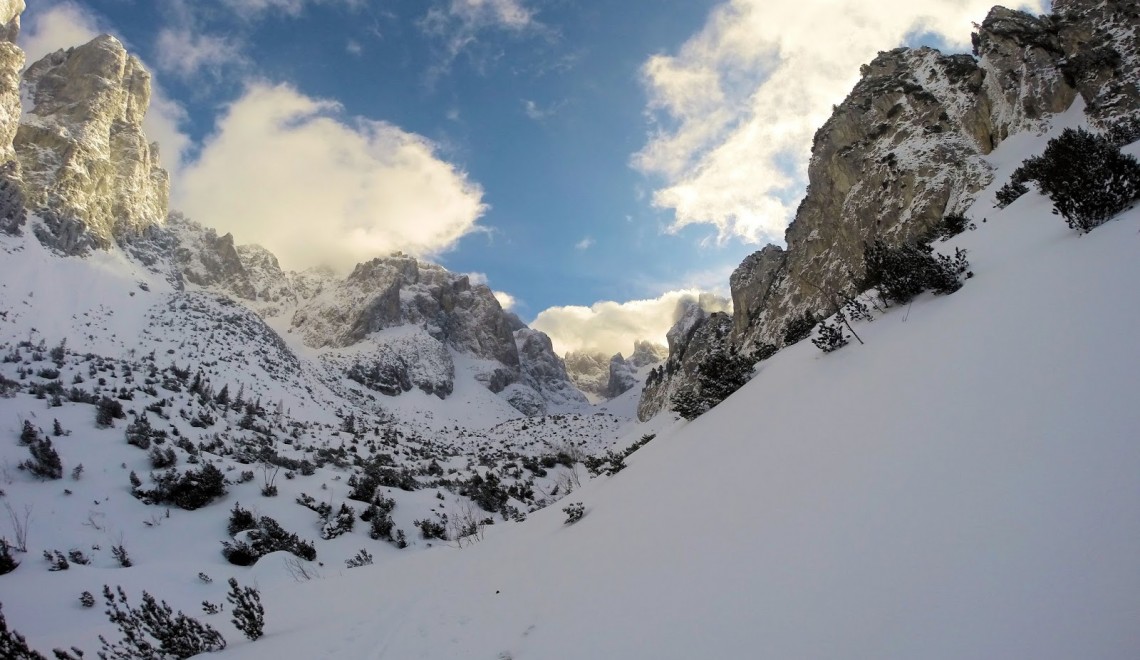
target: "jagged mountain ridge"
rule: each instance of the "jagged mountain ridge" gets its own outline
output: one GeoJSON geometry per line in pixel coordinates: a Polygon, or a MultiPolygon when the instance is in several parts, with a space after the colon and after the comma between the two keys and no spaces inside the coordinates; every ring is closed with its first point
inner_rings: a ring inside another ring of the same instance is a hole
{"type": "Polygon", "coordinates": [[[829,291],[849,292],[862,274],[863,245],[878,239],[893,245],[913,241],[949,215],[962,213],[994,176],[984,157],[1010,135],[1022,131],[1041,131],[1050,117],[1081,99],[1094,126],[1105,129],[1118,122],[1135,120],[1140,109],[1140,51],[1137,29],[1140,24],[1140,3],[1135,1],[1057,0],[1050,15],[1039,17],[1001,7],[994,7],[973,36],[975,55],[946,55],[932,48],[900,48],[882,53],[863,68],[860,81],[815,135],[808,173],[808,189],[785,235],[786,249],[772,244],[745,258],[729,279],[734,306],[729,335],[721,332],[722,319],[710,317],[719,327],[671,346],[670,368],[646,387],[638,413],[644,420],[662,410],[676,390],[694,388],[695,357],[713,350],[736,350],[747,354],[782,345],[785,326],[808,311],[824,318],[832,313],[829,291]]]}
{"type": "Polygon", "coordinates": [[[641,383],[645,378],[637,374],[642,368],[659,363],[668,356],[668,348],[649,341],[635,340],[633,351],[627,360],[620,352],[608,357],[603,352],[571,351],[563,357],[569,377],[578,389],[601,400],[614,399],[641,383]]]}

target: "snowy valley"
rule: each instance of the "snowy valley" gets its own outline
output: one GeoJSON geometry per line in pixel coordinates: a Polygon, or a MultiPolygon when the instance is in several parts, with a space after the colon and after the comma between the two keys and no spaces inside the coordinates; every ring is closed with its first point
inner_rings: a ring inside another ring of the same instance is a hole
{"type": "MultiPolygon", "coordinates": [[[[1022,166],[1076,134],[1112,153],[1140,157],[1135,9],[1071,0],[1041,19],[996,8],[981,28],[979,59],[922,49],[883,52],[816,139],[809,192],[786,243],[756,252],[733,275],[731,312],[692,301],[678,310],[667,348],[639,341],[629,355],[556,354],[550,339],[502,308],[489,286],[398,252],[360,264],[350,273],[283,270],[274,255],[166,210],[165,175],[154,163],[134,109],[145,71],[109,36],[29,66],[22,89],[0,89],[0,105],[24,114],[4,156],[16,165],[0,174],[0,526],[0,649],[11,658],[114,658],[428,658],[1130,658],[1140,651],[1140,412],[1135,404],[1140,355],[1132,330],[1140,324],[1140,166],[1127,165],[1095,204],[1114,211],[1086,226],[1069,226],[1056,207],[1096,186],[1050,197],[1048,168],[1022,166]],[[889,283],[865,256],[877,240],[888,250],[916,246],[953,281],[891,300],[889,283]],[[216,631],[139,644],[110,611],[144,605],[144,592],[216,631]],[[706,401],[715,358],[744,361],[747,382],[731,395],[706,401]],[[227,599],[231,580],[256,592],[264,609],[257,636],[231,621],[246,604],[227,599]],[[117,182],[87,189],[82,170],[117,182]],[[105,95],[90,103],[70,96],[94,86],[105,95]],[[1116,59],[1072,54],[1114,48],[1116,59]],[[797,339],[788,329],[810,317],[797,339]]],[[[0,4],[0,17],[19,24],[17,3],[0,4]]]]}

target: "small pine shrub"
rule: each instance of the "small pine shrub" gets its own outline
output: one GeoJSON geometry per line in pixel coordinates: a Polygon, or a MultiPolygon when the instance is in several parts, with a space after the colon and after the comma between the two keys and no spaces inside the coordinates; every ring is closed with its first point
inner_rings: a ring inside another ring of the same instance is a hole
{"type": "Polygon", "coordinates": [[[808,337],[818,320],[814,314],[810,311],[805,311],[801,316],[794,318],[787,322],[784,328],[783,335],[784,345],[789,346],[797,343],[808,337]]]}
{"type": "Polygon", "coordinates": [[[45,550],[43,552],[44,559],[50,564],[48,570],[54,572],[68,570],[70,567],[68,560],[61,552],[45,550]]]}
{"type": "Polygon", "coordinates": [[[345,560],[346,568],[354,568],[373,564],[373,556],[366,549],[362,549],[353,557],[345,560]]]}
{"type": "Polygon", "coordinates": [[[352,530],[354,526],[356,516],[353,509],[343,503],[335,516],[332,516],[322,525],[321,534],[322,539],[329,540],[338,537],[352,530]]]}
{"type": "Polygon", "coordinates": [[[119,564],[123,568],[127,568],[132,567],[133,563],[123,545],[118,545],[112,546],[111,552],[113,557],[119,564]]]}
{"type": "Polygon", "coordinates": [[[1085,233],[1132,206],[1140,196],[1140,162],[1135,157],[1123,154],[1111,138],[1081,129],[1067,129],[1059,136],[1050,140],[1041,156],[1028,159],[1014,172],[1009,183],[998,194],[999,204],[1004,206],[1028,189],[1024,184],[1033,180],[1053,203],[1056,211],[1072,229],[1085,233]]]}
{"type": "Polygon", "coordinates": [[[123,588],[117,587],[117,597],[106,584],[102,591],[107,608],[106,613],[110,621],[118,626],[122,634],[122,639],[113,643],[100,634],[99,638],[102,645],[100,657],[114,660],[157,659],[185,659],[199,654],[220,651],[226,647],[226,640],[213,628],[185,615],[180,611],[176,613],[164,601],[160,602],[143,590],[143,604],[137,609],[131,608],[123,588]]]}
{"type": "Polygon", "coordinates": [[[956,249],[955,258],[934,254],[932,247],[926,244],[907,244],[891,246],[879,239],[865,247],[864,257],[865,279],[863,283],[865,288],[877,288],[880,296],[888,303],[905,304],[924,291],[930,289],[939,294],[952,293],[961,287],[961,275],[969,273],[965,250],[956,249]]]}
{"type": "Polygon", "coordinates": [[[106,397],[102,397],[96,405],[96,426],[100,428],[107,428],[113,426],[114,420],[126,418],[121,402],[117,400],[106,397]]]}
{"type": "Polygon", "coordinates": [[[234,536],[240,532],[257,528],[257,522],[255,516],[249,511],[241,507],[240,502],[236,502],[231,512],[227,526],[227,530],[230,536],[234,536]]]}
{"type": "Polygon", "coordinates": [[[61,458],[53,446],[50,438],[43,437],[35,440],[28,444],[28,448],[31,458],[20,464],[18,468],[25,470],[38,477],[44,479],[54,480],[62,478],[63,470],[61,458]]]}
{"type": "Polygon", "coordinates": [[[11,547],[6,538],[0,538],[0,575],[4,575],[12,572],[19,566],[19,562],[15,560],[11,553],[11,547]]]}
{"type": "Polygon", "coordinates": [[[263,635],[264,623],[264,609],[261,603],[258,590],[251,587],[239,587],[235,578],[231,578],[227,581],[231,589],[227,595],[227,601],[231,604],[232,624],[251,641],[255,641],[263,635]]]}
{"type": "Polygon", "coordinates": [[[267,516],[262,516],[258,521],[257,526],[247,531],[247,541],[223,541],[223,554],[230,563],[241,566],[248,566],[253,564],[261,557],[269,553],[283,550],[289,552],[302,559],[311,561],[316,559],[317,553],[314,545],[310,542],[302,540],[295,534],[288,532],[275,520],[267,516]]]}
{"type": "Polygon", "coordinates": [[[585,513],[584,505],[580,502],[576,502],[571,504],[561,510],[568,515],[565,521],[565,525],[570,525],[575,523],[583,517],[585,513]]]}
{"type": "Polygon", "coordinates": [[[428,520],[419,520],[413,521],[414,526],[418,527],[421,531],[422,537],[427,540],[435,539],[447,541],[446,516],[443,522],[428,520]]]}
{"type": "Polygon", "coordinates": [[[136,487],[134,494],[148,504],[170,504],[186,510],[194,510],[207,505],[216,499],[226,494],[224,474],[212,464],[207,463],[197,470],[191,470],[181,474],[172,469],[165,473],[152,476],[156,484],[153,489],[146,490],[136,487]]]}
{"type": "Polygon", "coordinates": [[[80,604],[85,608],[91,608],[95,605],[96,601],[95,597],[88,591],[83,591],[80,596],[79,599],[80,604]]]}
{"type": "Polygon", "coordinates": [[[837,321],[829,322],[825,320],[820,323],[817,329],[817,337],[812,339],[812,343],[819,348],[825,353],[830,353],[848,344],[849,338],[845,335],[842,325],[837,321]]]}

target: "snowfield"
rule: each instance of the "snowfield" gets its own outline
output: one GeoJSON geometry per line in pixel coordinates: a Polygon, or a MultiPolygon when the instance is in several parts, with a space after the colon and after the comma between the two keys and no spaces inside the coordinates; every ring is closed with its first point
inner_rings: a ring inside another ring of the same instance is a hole
{"type": "MultiPolygon", "coordinates": [[[[1140,657],[1140,408],[1137,404],[1140,255],[1140,209],[1131,210],[1082,237],[1066,227],[1045,197],[1031,192],[1001,212],[992,208],[994,192],[1023,158],[1042,149],[1047,137],[1016,136],[991,156],[998,175],[968,214],[977,226],[937,248],[966,248],[974,275],[958,293],[941,298],[928,294],[856,326],[863,341],[825,355],[806,340],[761,363],[748,386],[689,424],[660,415],[648,424],[625,426],[604,416],[591,423],[600,446],[625,446],[642,434],[657,433],[617,475],[588,480],[561,502],[531,514],[525,522],[498,522],[469,544],[424,544],[409,519],[426,516],[438,505],[431,489],[402,495],[396,517],[422,551],[400,551],[356,531],[321,546],[323,563],[309,580],[291,575],[281,555],[264,556],[253,568],[231,567],[217,551],[228,510],[238,499],[312,538],[314,516],[284,493],[275,500],[257,497],[255,483],[233,488],[225,499],[196,513],[145,506],[128,495],[121,429],[93,431],[88,405],[42,411],[75,433],[56,442],[69,470],[73,454],[87,465],[85,480],[38,483],[12,468],[3,501],[36,506],[25,565],[0,579],[0,598],[9,623],[42,652],[75,644],[94,656],[98,633],[115,637],[100,604],[87,610],[76,601],[80,591],[122,584],[136,604],[143,588],[220,630],[230,643],[217,659],[319,659],[874,658],[1120,659],[1140,657]],[[249,643],[229,624],[229,614],[202,615],[201,601],[221,602],[229,576],[260,588],[266,611],[266,637],[249,643]],[[114,541],[123,530],[138,565],[124,570],[105,559],[52,574],[39,557],[41,549],[114,541]],[[347,570],[341,561],[363,546],[377,555],[374,565],[347,570]],[[109,507],[102,532],[86,526],[87,512],[109,507]],[[582,501],[586,516],[569,526],[561,507],[582,501]]],[[[16,402],[0,400],[0,421],[10,430],[4,457],[19,457],[16,402]]],[[[326,467],[318,476],[342,502],[344,487],[326,467]]],[[[1079,108],[1056,121],[1056,130],[1080,122],[1079,108]]],[[[399,404],[437,405],[438,399],[421,393],[399,404]]],[[[615,416],[637,404],[634,397],[610,403],[615,416]]],[[[309,482],[300,483],[320,499],[334,498],[309,482]]],[[[135,467],[144,471],[145,455],[129,448],[135,467]]],[[[520,434],[495,410],[489,420],[520,434]]]]}

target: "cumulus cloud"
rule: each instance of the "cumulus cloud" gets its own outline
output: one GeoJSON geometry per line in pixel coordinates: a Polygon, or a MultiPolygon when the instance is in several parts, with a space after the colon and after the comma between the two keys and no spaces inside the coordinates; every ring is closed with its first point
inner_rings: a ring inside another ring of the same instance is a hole
{"type": "Polygon", "coordinates": [[[174,74],[184,78],[190,78],[203,71],[217,72],[222,66],[244,63],[241,47],[236,41],[220,36],[196,33],[186,29],[166,28],[160,31],[156,40],[157,64],[162,71],[174,74]]]}
{"type": "Polygon", "coordinates": [[[574,245],[577,250],[586,250],[593,246],[596,241],[588,235],[574,245]]]}
{"type": "Polygon", "coordinates": [[[647,340],[664,344],[666,333],[691,304],[700,304],[708,311],[727,311],[731,309],[730,301],[714,294],[692,289],[666,292],[657,298],[624,302],[602,301],[589,306],[563,306],[546,309],[537,316],[529,326],[550,335],[556,353],[564,355],[568,352],[588,351],[610,355],[620,352],[626,355],[630,353],[636,340],[647,340]]]}
{"type": "MultiPolygon", "coordinates": [[[[654,206],[674,211],[673,230],[700,222],[715,226],[721,239],[734,236],[756,243],[780,240],[806,184],[806,169],[813,134],[857,79],[859,65],[870,61],[878,51],[903,42],[911,34],[934,34],[955,46],[967,46],[972,21],[983,17],[993,0],[728,0],[713,10],[702,30],[688,40],[676,54],[653,55],[642,67],[652,127],[646,146],[632,158],[634,167],[665,182],[653,195],[654,206]]],[[[1044,0],[1032,0],[1020,4],[1042,11],[1044,0]]]]}
{"type": "MultiPolygon", "coordinates": [[[[57,50],[79,46],[108,31],[90,12],[72,2],[62,2],[31,10],[26,16],[19,40],[30,64],[57,50]]],[[[190,140],[180,128],[186,117],[186,111],[168,96],[157,81],[152,81],[151,104],[144,119],[143,128],[148,138],[160,144],[160,162],[171,174],[173,179],[177,176],[184,155],[190,144],[190,140]]]]}
{"type": "Polygon", "coordinates": [[[436,146],[427,139],[384,122],[345,117],[335,102],[311,98],[286,85],[254,84],[220,116],[213,134],[205,141],[199,159],[188,165],[175,189],[175,206],[202,223],[232,231],[239,242],[258,242],[275,253],[289,269],[328,264],[343,271],[358,262],[397,250],[425,256],[444,251],[465,235],[478,229],[476,222],[486,209],[482,201],[483,190],[461,170],[438,156],[436,146]]]}

